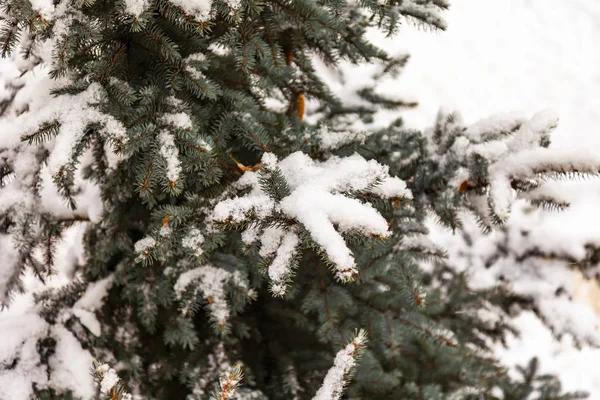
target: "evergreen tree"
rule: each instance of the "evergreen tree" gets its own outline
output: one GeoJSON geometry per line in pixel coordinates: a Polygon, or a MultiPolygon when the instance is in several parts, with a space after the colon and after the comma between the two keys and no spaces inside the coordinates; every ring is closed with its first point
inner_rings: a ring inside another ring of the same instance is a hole
{"type": "Polygon", "coordinates": [[[489,354],[489,340],[502,340],[511,327],[482,317],[481,311],[503,305],[509,295],[502,287],[472,291],[465,275],[440,267],[426,273],[420,262],[443,257],[443,250],[428,241],[424,218],[431,212],[450,229],[461,229],[460,210],[469,209],[487,230],[503,224],[509,214],[515,191],[533,202],[555,203],[538,190],[545,177],[573,173],[595,173],[599,167],[594,157],[573,159],[547,148],[556,117],[544,112],[531,119],[503,115],[466,127],[457,114],[440,115],[433,128],[425,132],[407,131],[399,120],[385,129],[360,132],[341,129],[358,117],[367,126],[378,108],[396,109],[411,104],[379,95],[373,87],[356,91],[354,104],[336,97],[320,77],[314,64],[317,57],[333,69],[342,61],[380,64],[376,78],[397,73],[407,59],[391,57],[366,39],[367,28],[381,29],[392,35],[407,18],[430,27],[444,29],[440,11],[448,7],[447,0],[122,0],[3,0],[2,55],[13,54],[22,72],[12,80],[1,110],[0,130],[7,133],[0,146],[0,242],[6,250],[0,276],[0,300],[7,306],[27,269],[43,280],[52,276],[59,241],[73,224],[86,223],[82,256],[68,284],[38,292],[27,318],[5,320],[4,330],[18,340],[0,352],[2,375],[28,379],[15,396],[47,398],[92,397],[88,389],[65,378],[90,354],[100,361],[92,370],[104,398],[180,399],[222,398],[279,399],[525,398],[534,392],[539,399],[578,398],[578,394],[560,396],[560,385],[551,377],[537,377],[535,362],[523,370],[523,382],[515,383],[489,354]],[[71,210],[50,208],[45,200],[52,182],[71,210]],[[21,82],[35,72],[49,74],[33,96],[21,82]],[[309,105],[316,104],[314,121],[303,118],[309,105]],[[91,211],[100,202],[100,215],[91,211]]]}

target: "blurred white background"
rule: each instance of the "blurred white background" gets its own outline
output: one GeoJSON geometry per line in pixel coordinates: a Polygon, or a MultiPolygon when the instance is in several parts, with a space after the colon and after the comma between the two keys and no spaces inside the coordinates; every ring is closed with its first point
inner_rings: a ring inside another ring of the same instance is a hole
{"type": "MultiPolygon", "coordinates": [[[[561,121],[553,136],[553,146],[600,151],[600,0],[453,0],[451,9],[446,15],[449,29],[445,32],[431,32],[407,25],[393,41],[385,41],[386,50],[396,53],[408,52],[411,57],[406,69],[399,77],[396,85],[383,85],[381,91],[416,99],[420,104],[416,109],[401,112],[408,126],[422,128],[432,125],[439,107],[460,111],[468,123],[498,112],[523,111],[531,115],[545,108],[557,110],[561,121]]],[[[508,350],[498,349],[498,356],[508,364],[523,363],[536,354],[541,359],[543,371],[558,374],[567,390],[583,389],[590,392],[592,399],[600,399],[600,351],[587,348],[577,350],[567,337],[558,342],[532,313],[524,313],[515,321],[523,332],[521,339],[513,339],[508,350]]],[[[587,230],[600,224],[600,179],[568,187],[577,191],[580,205],[570,211],[575,230],[587,230]]]]}

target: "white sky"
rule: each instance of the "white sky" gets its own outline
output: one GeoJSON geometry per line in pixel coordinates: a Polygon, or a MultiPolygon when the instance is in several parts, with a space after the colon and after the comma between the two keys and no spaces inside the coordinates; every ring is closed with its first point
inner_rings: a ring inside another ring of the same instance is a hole
{"type": "Polygon", "coordinates": [[[440,106],[459,110],[468,122],[502,111],[523,110],[531,114],[548,107],[558,111],[561,121],[554,141],[556,145],[582,140],[600,147],[600,1],[593,0],[453,0],[451,10],[446,14],[449,27],[445,33],[428,32],[407,26],[387,49],[397,52],[407,51],[412,58],[398,81],[398,87],[388,87],[388,91],[406,94],[420,101],[420,108],[402,114],[410,124],[421,128],[431,124],[440,106]]]}

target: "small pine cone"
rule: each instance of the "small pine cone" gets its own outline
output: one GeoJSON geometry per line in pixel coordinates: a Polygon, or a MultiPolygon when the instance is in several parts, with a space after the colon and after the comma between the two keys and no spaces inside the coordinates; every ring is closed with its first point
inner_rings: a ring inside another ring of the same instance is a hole
{"type": "Polygon", "coordinates": [[[297,98],[297,112],[298,118],[301,122],[302,121],[304,117],[305,107],[305,99],[303,94],[299,94],[297,98]]]}

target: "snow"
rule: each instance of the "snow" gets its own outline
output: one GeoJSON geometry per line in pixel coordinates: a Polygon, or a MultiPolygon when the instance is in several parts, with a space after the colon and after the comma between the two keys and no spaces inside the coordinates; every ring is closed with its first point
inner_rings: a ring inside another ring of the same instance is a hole
{"type": "MultiPolygon", "coordinates": [[[[56,340],[56,351],[49,359],[52,387],[72,390],[76,397],[92,398],[95,393],[92,376],[88,373],[93,359],[88,350],[83,349],[76,338],[60,323],[51,326],[38,315],[38,309],[33,300],[33,295],[48,289],[59,288],[72,281],[76,266],[81,260],[83,252],[81,243],[86,224],[72,226],[64,232],[62,241],[58,245],[55,266],[56,272],[43,285],[30,271],[26,271],[23,278],[25,293],[15,295],[9,307],[0,311],[0,337],[2,341],[0,348],[0,365],[10,365],[17,356],[19,359],[14,369],[0,369],[0,385],[3,395],[13,399],[29,398],[32,394],[32,384],[36,383],[39,389],[48,386],[47,368],[40,362],[40,357],[37,347],[39,341],[48,337],[56,340]]],[[[80,306],[92,309],[98,308],[101,289],[107,282],[101,281],[84,294],[80,306]]],[[[60,322],[72,314],[67,312],[59,318],[60,322]]]]}
{"type": "Polygon", "coordinates": [[[46,368],[39,363],[39,355],[37,349],[37,339],[47,331],[48,325],[43,319],[34,313],[18,316],[4,316],[0,313],[0,332],[2,332],[2,346],[0,346],[0,365],[11,366],[16,359],[16,365],[13,369],[4,368],[0,370],[0,385],[4,397],[14,399],[28,398],[34,394],[30,383],[35,382],[41,385],[47,383],[46,368]]]}
{"type": "Polygon", "coordinates": [[[74,308],[72,312],[80,321],[82,325],[88,329],[91,333],[97,337],[101,336],[101,325],[94,314],[94,313],[84,309],[74,308]]]}
{"type": "MultiPolygon", "coordinates": [[[[445,20],[445,15],[442,15],[439,8],[429,3],[423,4],[417,0],[403,0],[400,5],[395,6],[399,12],[406,14],[420,17],[427,21],[427,22],[443,29],[447,27],[445,20]]],[[[443,4],[448,7],[450,3],[444,0],[436,3],[443,4]]]]}
{"type": "Polygon", "coordinates": [[[323,124],[319,128],[317,136],[321,149],[326,150],[331,150],[338,149],[343,146],[352,143],[363,143],[370,133],[368,132],[339,131],[331,131],[328,126],[323,124]]]}
{"type": "MultiPolygon", "coordinates": [[[[216,222],[241,222],[249,218],[256,219],[265,218],[277,212],[281,212],[302,224],[309,232],[314,241],[321,246],[334,266],[336,277],[342,281],[352,280],[357,273],[353,256],[341,233],[358,233],[362,235],[384,238],[391,234],[387,222],[374,207],[369,204],[346,196],[343,192],[366,192],[390,199],[399,198],[409,198],[413,196],[400,179],[389,176],[388,167],[380,164],[373,160],[368,161],[358,154],[342,158],[334,156],[323,162],[313,160],[307,155],[301,152],[295,152],[282,160],[277,164],[291,190],[291,194],[283,198],[277,205],[262,189],[258,180],[259,172],[246,171],[237,183],[238,187],[250,186],[253,190],[245,196],[226,199],[221,201],[215,206],[211,219],[216,222]]],[[[262,163],[273,167],[274,162],[272,155],[266,154],[262,163]]],[[[288,251],[285,257],[282,252],[278,262],[292,259],[288,251]]],[[[294,241],[289,237],[288,246],[294,241]]],[[[264,249],[263,253],[267,254],[271,250],[264,249]]]]}
{"type": "Polygon", "coordinates": [[[113,281],[113,275],[95,282],[93,282],[88,285],[84,294],[73,306],[72,312],[88,330],[96,336],[100,336],[101,332],[101,326],[94,313],[102,307],[103,303],[103,299],[107,294],[110,287],[113,281]]]}
{"type": "Polygon", "coordinates": [[[461,235],[451,235],[432,224],[432,240],[448,250],[448,265],[459,271],[468,270],[470,285],[475,288],[488,288],[503,282],[509,283],[513,292],[522,296],[534,299],[539,312],[543,315],[549,326],[558,334],[572,334],[579,342],[600,344],[599,318],[591,306],[580,298],[587,294],[575,295],[583,283],[576,280],[568,263],[528,254],[533,250],[556,257],[569,257],[579,246],[583,257],[586,242],[574,238],[571,223],[563,223],[566,229],[553,226],[553,212],[542,213],[532,210],[531,206],[522,201],[516,203],[505,229],[494,231],[487,235],[482,235],[479,227],[473,218],[465,215],[462,219],[464,226],[461,235]],[[565,296],[556,295],[557,291],[565,291],[565,296]],[[566,300],[568,296],[574,297],[571,301],[566,300]]]}
{"type": "Polygon", "coordinates": [[[18,271],[15,264],[18,257],[18,253],[13,244],[12,238],[8,235],[0,235],[0,248],[3,249],[0,253],[0,264],[2,267],[0,270],[0,305],[8,302],[9,298],[6,292],[6,289],[11,281],[18,275],[20,271],[18,271]]]}
{"type": "Polygon", "coordinates": [[[241,372],[241,366],[239,365],[230,368],[220,376],[219,381],[219,391],[217,396],[219,400],[232,400],[239,397],[236,394],[238,388],[241,382],[242,375],[241,372]]]}
{"type": "Polygon", "coordinates": [[[277,250],[281,242],[281,239],[285,231],[282,227],[275,226],[265,228],[260,239],[261,243],[261,246],[259,250],[259,255],[264,258],[266,258],[274,254],[277,250]]]}
{"type": "Polygon", "coordinates": [[[272,153],[268,152],[265,152],[262,157],[262,162],[265,167],[271,169],[275,169],[278,161],[277,156],[272,153]]]}
{"type": "MultiPolygon", "coordinates": [[[[568,336],[558,341],[540,320],[532,312],[526,311],[517,316],[513,321],[521,332],[520,338],[510,334],[507,340],[509,348],[504,348],[498,344],[495,349],[496,355],[504,365],[524,365],[534,356],[539,358],[542,373],[546,373],[558,375],[565,390],[572,391],[582,390],[590,393],[590,399],[598,399],[600,384],[600,375],[597,371],[598,360],[600,360],[600,349],[586,346],[578,350],[568,336]]],[[[510,372],[516,377],[516,372],[512,368],[510,372]]]]}
{"type": "Polygon", "coordinates": [[[206,56],[202,53],[193,53],[185,58],[184,62],[201,62],[206,60],[206,56]]]}
{"type": "MultiPolygon", "coordinates": [[[[595,131],[600,122],[599,72],[600,53],[595,39],[600,35],[600,4],[587,0],[508,0],[500,2],[488,0],[454,0],[451,11],[444,14],[450,23],[446,33],[421,32],[408,27],[401,31],[399,38],[386,42],[379,33],[372,35],[381,43],[386,43],[395,53],[404,48],[410,52],[411,58],[405,70],[392,85],[389,80],[378,86],[378,91],[388,94],[419,97],[420,107],[402,112],[408,126],[422,128],[431,124],[441,104],[459,110],[468,121],[501,111],[516,109],[530,115],[545,107],[556,109],[561,118],[551,149],[571,149],[584,158],[599,152],[600,138],[595,131]]],[[[526,362],[533,355],[540,355],[543,372],[559,373],[567,390],[585,389],[592,392],[592,399],[600,399],[600,376],[597,365],[600,355],[598,349],[575,350],[566,337],[559,341],[530,313],[525,312],[514,321],[524,332],[520,339],[512,338],[508,350],[498,349],[497,354],[509,365],[526,362]]],[[[555,216],[526,221],[528,226],[534,225],[536,229],[530,233],[530,239],[543,250],[552,250],[578,257],[585,253],[584,243],[597,243],[600,237],[598,224],[589,222],[598,220],[599,189],[588,182],[587,190],[581,191],[581,185],[560,186],[558,191],[567,195],[575,193],[588,197],[573,204],[572,209],[555,216]]],[[[19,118],[12,116],[0,121],[3,143],[18,140],[20,135],[13,127],[28,123],[48,101],[47,96],[31,96],[31,92],[42,93],[50,84],[39,67],[33,79],[39,83],[19,93],[15,102],[22,107],[28,103],[31,111],[19,118]]],[[[27,395],[30,388],[23,380],[45,381],[45,373],[36,361],[23,356],[23,368],[29,372],[2,371],[0,382],[4,395],[11,398],[27,395]]],[[[30,314],[20,317],[14,307],[0,315],[0,331],[7,332],[27,340],[21,351],[32,350],[35,336],[46,328],[30,314]],[[11,317],[16,325],[6,325],[11,317]]],[[[207,18],[211,5],[210,1],[185,2],[177,0],[189,9],[196,7],[196,15],[207,18]]],[[[2,191],[0,198],[8,203],[27,203],[28,199],[16,191],[2,191]]],[[[52,1],[32,0],[32,6],[48,19],[51,13],[52,1]]],[[[360,87],[365,70],[370,72],[376,67],[361,67],[358,74],[345,81],[348,88],[360,87]]],[[[511,117],[487,121],[499,131],[512,130],[511,117]]],[[[480,121],[479,126],[471,124],[468,133],[472,139],[491,128],[480,121]]],[[[378,125],[386,125],[392,117],[392,112],[381,110],[374,119],[378,125]]],[[[571,312],[574,322],[584,322],[588,311],[571,312]]],[[[64,138],[58,151],[67,150],[74,140],[73,136],[64,138]]],[[[257,231],[246,230],[244,242],[256,240],[257,231]]],[[[266,199],[263,210],[266,216],[273,210],[274,204],[266,199]]],[[[126,1],[137,6],[134,15],[144,8],[144,1],[126,1]]],[[[547,285],[537,277],[528,281],[543,288],[547,285]]],[[[10,252],[2,252],[0,264],[12,256],[10,252]]],[[[569,282],[569,275],[563,271],[558,274],[561,280],[569,282]]],[[[24,305],[23,297],[18,297],[13,304],[24,305]]],[[[518,173],[516,158],[511,173],[518,173]]],[[[211,51],[227,51],[211,45],[211,51]]],[[[63,161],[55,160],[52,171],[63,161]]],[[[242,212],[233,217],[245,218],[242,206],[242,212]]],[[[405,1],[404,6],[414,6],[414,2],[405,1]]],[[[88,365],[82,369],[82,375],[87,375],[88,365]]],[[[511,213],[519,213],[519,204],[511,213]]],[[[531,290],[523,285],[520,290],[531,290]]]]}
{"type": "Polygon", "coordinates": [[[194,227],[188,233],[182,240],[182,246],[191,250],[196,257],[202,256],[203,252],[201,246],[205,241],[204,237],[199,229],[194,227]]]}
{"type": "Polygon", "coordinates": [[[139,17],[142,13],[148,9],[150,5],[148,0],[125,0],[125,9],[127,13],[135,17],[139,17]]]}
{"type": "Polygon", "coordinates": [[[171,227],[167,225],[162,225],[159,231],[159,236],[162,237],[168,237],[172,234],[172,230],[173,231],[171,227]]]}
{"type": "MultiPolygon", "coordinates": [[[[336,266],[336,276],[343,281],[350,280],[357,272],[352,254],[340,233],[335,229],[334,224],[343,232],[356,231],[364,235],[374,235],[385,237],[390,235],[387,222],[373,207],[338,193],[347,190],[365,190],[378,180],[387,178],[387,169],[373,161],[367,161],[356,154],[346,158],[333,157],[323,163],[316,163],[303,153],[295,153],[280,162],[280,167],[289,184],[293,189],[292,193],[281,201],[282,212],[296,219],[306,227],[315,241],[323,248],[330,259],[336,266]]],[[[391,192],[393,196],[403,197],[410,194],[405,187],[391,192]]]]}
{"type": "Polygon", "coordinates": [[[170,0],[173,4],[179,7],[188,14],[193,15],[202,20],[208,18],[212,5],[212,0],[170,0]]]}
{"type": "Polygon", "coordinates": [[[104,394],[109,394],[111,390],[120,380],[115,370],[111,368],[106,364],[102,364],[96,368],[96,372],[102,376],[102,379],[100,383],[100,392],[104,394]]]}
{"type": "Polygon", "coordinates": [[[211,347],[207,358],[207,362],[199,365],[194,368],[194,376],[198,378],[195,379],[191,394],[201,398],[207,394],[207,391],[211,391],[213,389],[211,384],[213,383],[215,379],[219,378],[222,372],[230,368],[231,364],[227,357],[224,347],[223,342],[219,342],[211,347]]]}
{"type": "MultiPolygon", "coordinates": [[[[20,131],[33,133],[42,122],[50,122],[57,119],[61,124],[60,130],[54,142],[54,148],[48,160],[48,166],[52,174],[56,175],[62,167],[69,162],[75,145],[83,136],[85,132],[85,127],[92,123],[99,123],[103,125],[101,131],[112,137],[125,138],[125,127],[113,117],[102,113],[93,107],[102,99],[103,91],[99,84],[93,83],[83,93],[73,96],[65,95],[57,97],[54,101],[50,102],[48,107],[33,118],[27,113],[25,118],[19,118],[22,125],[17,125],[20,131]]],[[[0,130],[4,124],[0,120],[0,130]]],[[[6,129],[15,129],[15,127],[7,127],[6,129]]]]}
{"type": "Polygon", "coordinates": [[[175,184],[179,180],[179,176],[181,172],[181,166],[179,158],[179,152],[174,140],[174,136],[165,130],[160,133],[158,138],[160,145],[160,154],[165,160],[167,167],[167,177],[169,180],[169,184],[175,184]]]}
{"type": "Polygon", "coordinates": [[[276,254],[268,267],[268,275],[271,281],[271,290],[275,295],[280,296],[284,295],[287,290],[286,284],[292,273],[292,262],[297,250],[300,240],[298,236],[293,231],[287,232],[278,227],[265,229],[261,242],[262,245],[259,254],[264,258],[276,254]],[[275,235],[271,234],[276,231],[275,235]]]}
{"type": "Polygon", "coordinates": [[[360,331],[356,338],[352,341],[343,349],[338,352],[334,360],[334,364],[329,370],[325,377],[322,385],[314,396],[312,400],[339,400],[343,393],[349,375],[357,362],[357,351],[366,344],[366,335],[364,331],[360,331]]]}
{"type": "Polygon", "coordinates": [[[187,113],[181,112],[179,113],[166,114],[162,116],[161,121],[164,123],[181,129],[188,130],[192,128],[192,123],[190,117],[187,113]]]}
{"type": "Polygon", "coordinates": [[[190,286],[195,285],[193,289],[194,293],[200,292],[208,302],[208,307],[211,316],[217,323],[222,324],[226,323],[230,315],[230,311],[227,302],[227,294],[225,290],[225,286],[232,278],[232,274],[226,270],[209,265],[205,265],[182,273],[175,284],[174,289],[180,299],[184,293],[190,286]]]}
{"type": "Polygon", "coordinates": [[[89,352],[83,349],[79,341],[71,332],[61,325],[56,325],[52,327],[52,335],[56,340],[56,346],[55,353],[50,359],[49,363],[52,374],[51,376],[52,386],[61,389],[72,390],[75,396],[86,399],[91,398],[95,395],[93,383],[93,378],[90,372],[90,368],[93,362],[93,358],[89,352]]]}
{"type": "Polygon", "coordinates": [[[88,285],[84,294],[75,304],[74,307],[84,309],[91,311],[95,311],[101,308],[103,304],[102,301],[107,294],[112,284],[114,279],[111,274],[109,277],[93,282],[88,285]]]}
{"type": "Polygon", "coordinates": [[[517,111],[513,112],[502,112],[486,118],[484,117],[477,122],[469,126],[466,132],[467,136],[474,142],[481,142],[486,140],[490,136],[494,137],[512,132],[519,128],[521,124],[525,123],[527,119],[524,113],[517,111]]]}
{"type": "Polygon", "coordinates": [[[33,10],[39,12],[44,19],[48,21],[52,19],[54,12],[55,7],[52,0],[29,0],[33,10]]]}
{"type": "Polygon", "coordinates": [[[229,7],[233,9],[237,9],[240,5],[241,4],[241,0],[225,0],[229,7]]]}
{"type": "Polygon", "coordinates": [[[142,239],[141,239],[135,243],[134,247],[134,251],[139,254],[146,252],[152,249],[156,244],[156,240],[151,237],[148,236],[142,239]]]}

